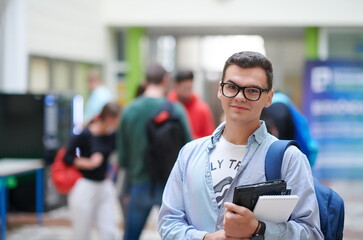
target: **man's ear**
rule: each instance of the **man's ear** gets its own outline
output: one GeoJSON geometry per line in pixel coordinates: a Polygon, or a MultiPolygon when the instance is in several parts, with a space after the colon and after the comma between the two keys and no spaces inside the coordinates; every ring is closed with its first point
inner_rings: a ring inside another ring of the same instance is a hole
{"type": "Polygon", "coordinates": [[[269,107],[271,105],[273,96],[274,94],[274,90],[272,89],[268,92],[267,101],[265,105],[265,107],[269,107]]]}
{"type": "Polygon", "coordinates": [[[220,80],[218,84],[218,88],[217,95],[218,99],[221,99],[222,95],[222,88],[220,84],[221,84],[221,82],[220,80]]]}

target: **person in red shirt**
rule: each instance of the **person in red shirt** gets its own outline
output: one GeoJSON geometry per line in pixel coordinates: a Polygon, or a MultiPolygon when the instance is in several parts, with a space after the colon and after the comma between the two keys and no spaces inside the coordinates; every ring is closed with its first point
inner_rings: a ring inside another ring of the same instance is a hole
{"type": "Polygon", "coordinates": [[[207,136],[212,134],[215,128],[215,124],[211,110],[209,106],[196,95],[193,91],[193,83],[194,75],[192,71],[186,70],[182,70],[177,72],[175,79],[174,88],[170,91],[168,95],[168,99],[172,102],[179,101],[186,109],[192,133],[193,138],[195,139],[207,136]]]}

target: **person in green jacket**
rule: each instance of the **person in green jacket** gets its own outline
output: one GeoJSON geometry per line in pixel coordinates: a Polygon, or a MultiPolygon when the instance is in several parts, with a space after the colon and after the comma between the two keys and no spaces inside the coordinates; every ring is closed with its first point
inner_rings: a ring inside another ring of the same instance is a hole
{"type": "MultiPolygon", "coordinates": [[[[126,171],[128,186],[128,201],[125,205],[127,214],[124,214],[125,220],[125,227],[124,240],[133,239],[131,240],[139,239],[143,228],[150,212],[154,205],[161,205],[162,197],[164,186],[161,184],[156,184],[151,181],[150,171],[146,162],[146,156],[148,144],[148,136],[146,130],[147,123],[152,119],[155,114],[166,102],[166,96],[169,79],[168,75],[164,68],[157,64],[149,66],[146,73],[146,86],[145,91],[128,105],[123,113],[117,137],[117,145],[120,167],[126,171]],[[153,190],[153,194],[149,193],[153,190]]],[[[180,118],[188,142],[192,139],[189,129],[186,114],[182,106],[178,103],[174,103],[173,108],[180,118]]]]}

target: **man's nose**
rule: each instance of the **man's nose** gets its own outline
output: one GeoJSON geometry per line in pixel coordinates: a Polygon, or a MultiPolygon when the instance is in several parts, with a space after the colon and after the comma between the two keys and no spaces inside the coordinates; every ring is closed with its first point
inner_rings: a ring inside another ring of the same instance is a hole
{"type": "Polygon", "coordinates": [[[241,89],[235,97],[236,98],[239,100],[246,101],[246,99],[243,93],[243,89],[242,91],[241,89]]]}

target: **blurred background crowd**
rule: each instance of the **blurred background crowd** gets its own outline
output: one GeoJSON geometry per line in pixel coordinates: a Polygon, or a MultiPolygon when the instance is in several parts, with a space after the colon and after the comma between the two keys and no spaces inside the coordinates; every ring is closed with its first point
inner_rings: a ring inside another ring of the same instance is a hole
{"type": "MultiPolygon", "coordinates": [[[[176,97],[179,70],[189,70],[194,80],[178,88],[181,93],[193,90],[193,96],[203,102],[208,108],[209,129],[214,129],[223,119],[222,110],[216,96],[224,62],[232,53],[249,50],[262,53],[270,59],[274,68],[274,89],[284,93],[306,118],[317,152],[314,158],[313,171],[320,181],[338,192],[346,202],[345,240],[363,239],[363,231],[360,226],[363,219],[363,146],[363,17],[361,13],[363,2],[356,0],[311,1],[261,0],[256,1],[224,0],[188,0],[177,2],[162,0],[147,1],[137,0],[89,0],[0,0],[0,158],[42,159],[45,165],[44,186],[44,211],[49,222],[53,212],[67,207],[67,198],[56,191],[49,177],[49,170],[58,149],[69,143],[72,135],[80,134],[87,123],[99,113],[106,102],[114,101],[124,109],[137,96],[144,82],[147,65],[157,62],[166,70],[171,80],[168,87],[170,100],[176,97]]],[[[8,239],[17,239],[17,234],[29,226],[29,221],[20,221],[20,213],[35,213],[35,175],[31,175],[7,177],[5,183],[7,189],[8,229],[8,239]]],[[[112,175],[117,190],[121,189],[124,172],[117,167],[117,157],[111,156],[112,175]]],[[[158,239],[155,233],[155,217],[145,229],[152,232],[148,239],[158,239]]],[[[193,115],[186,102],[179,99],[188,113],[190,122],[193,115]]],[[[48,231],[52,226],[46,224],[38,231],[48,231]]],[[[200,127],[192,132],[193,138],[201,137],[197,132],[200,127]]],[[[120,231],[124,217],[120,214],[120,231]]]]}

